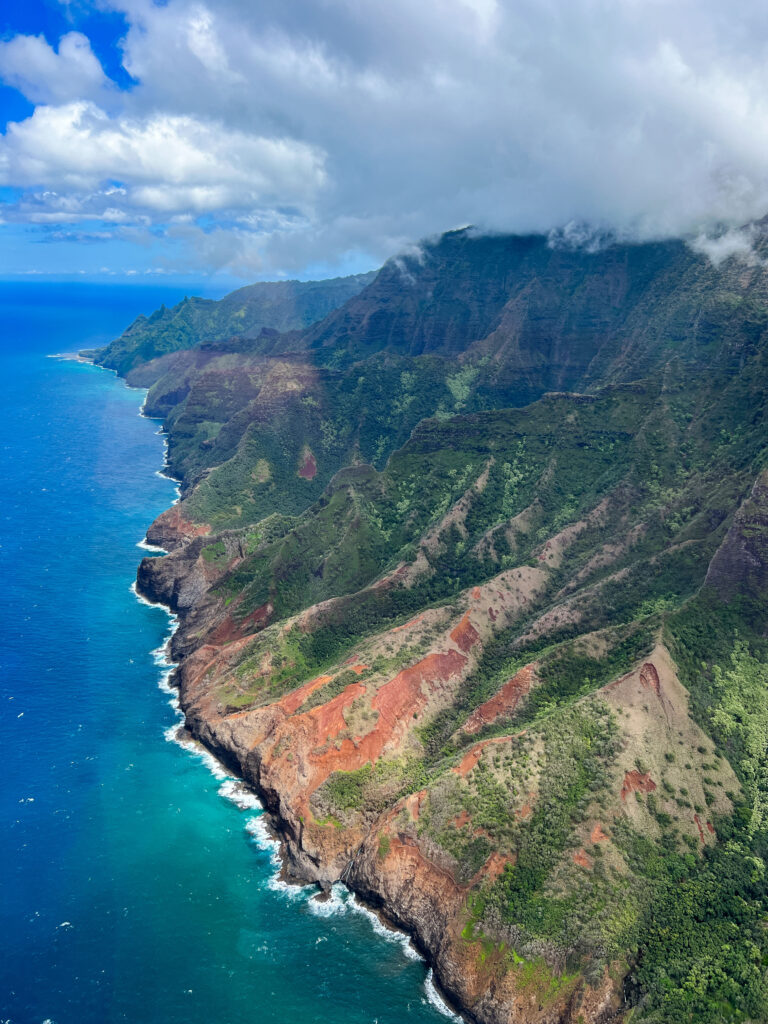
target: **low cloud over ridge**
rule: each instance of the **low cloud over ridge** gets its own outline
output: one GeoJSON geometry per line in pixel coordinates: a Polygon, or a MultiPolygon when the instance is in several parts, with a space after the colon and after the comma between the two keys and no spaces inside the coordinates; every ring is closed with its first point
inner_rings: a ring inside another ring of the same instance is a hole
{"type": "Polygon", "coordinates": [[[39,106],[0,138],[0,182],[23,190],[3,215],[6,220],[39,224],[90,223],[136,241],[150,231],[157,247],[182,240],[199,268],[223,266],[241,274],[291,272],[321,260],[342,265],[354,253],[375,262],[408,241],[468,222],[489,230],[545,230],[577,219],[639,237],[703,236],[717,225],[735,227],[768,213],[768,10],[751,0],[730,11],[717,0],[435,0],[349,3],[344,0],[277,2],[172,0],[160,7],[149,0],[101,0],[101,5],[123,12],[130,27],[123,44],[123,65],[137,84],[123,92],[107,79],[85,36],[73,31],[52,48],[42,39],[17,36],[0,44],[0,75],[39,106]]]}

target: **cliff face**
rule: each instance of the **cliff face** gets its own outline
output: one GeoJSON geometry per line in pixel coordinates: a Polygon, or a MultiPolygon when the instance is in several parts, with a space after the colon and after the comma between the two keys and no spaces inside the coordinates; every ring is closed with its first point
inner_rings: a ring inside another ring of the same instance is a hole
{"type": "Polygon", "coordinates": [[[712,562],[707,573],[706,582],[724,603],[742,596],[758,602],[765,601],[768,594],[768,471],[763,470],[757,478],[748,497],[739,509],[721,547],[712,562]]]}
{"type": "Polygon", "coordinates": [[[749,731],[732,655],[765,658],[765,428],[763,269],[731,263],[716,271],[680,245],[614,247],[600,255],[558,250],[541,238],[481,240],[461,232],[387,267],[345,307],[298,337],[263,336],[255,349],[239,340],[165,357],[153,366],[148,409],[165,415],[173,467],[183,478],[183,501],[156,520],[147,537],[171,553],[141,562],[138,588],[180,614],[172,649],[188,730],[259,791],[283,842],[286,875],[326,887],[341,879],[417,939],[445,992],[477,1022],[611,1022],[711,1021],[710,1009],[727,1005],[732,1020],[766,1019],[766,880],[754,867],[764,846],[748,804],[763,800],[762,781],[742,775],[760,728],[749,731]],[[547,385],[589,388],[588,393],[541,393],[547,385]]]}

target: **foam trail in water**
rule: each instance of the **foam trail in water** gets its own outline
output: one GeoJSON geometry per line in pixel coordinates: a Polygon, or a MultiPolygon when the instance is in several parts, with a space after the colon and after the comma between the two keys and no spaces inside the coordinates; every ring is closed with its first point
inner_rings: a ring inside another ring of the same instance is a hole
{"type": "Polygon", "coordinates": [[[363,904],[353,892],[348,903],[350,909],[364,917],[369,921],[376,934],[392,943],[398,944],[407,958],[412,960],[423,961],[423,959],[413,946],[409,936],[401,931],[387,926],[374,911],[363,904]]]}
{"type": "Polygon", "coordinates": [[[205,748],[190,736],[185,730],[183,721],[179,721],[166,730],[164,734],[166,741],[174,743],[200,760],[217,780],[224,781],[233,778],[225,767],[205,748]]]}
{"type": "Polygon", "coordinates": [[[434,981],[432,968],[428,968],[427,975],[425,981],[425,991],[428,1002],[440,1013],[459,1024],[464,1024],[463,1018],[451,1010],[439,993],[435,985],[434,981]]]}

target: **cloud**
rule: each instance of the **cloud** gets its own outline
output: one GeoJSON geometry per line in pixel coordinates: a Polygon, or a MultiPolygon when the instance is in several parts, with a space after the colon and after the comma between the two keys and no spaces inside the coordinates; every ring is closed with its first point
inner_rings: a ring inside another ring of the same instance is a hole
{"type": "Polygon", "coordinates": [[[765,231],[763,227],[756,225],[749,225],[738,229],[730,229],[710,235],[703,233],[691,240],[690,244],[693,250],[706,256],[716,267],[732,256],[748,263],[765,262],[762,258],[757,255],[757,244],[765,241],[765,231]]]}
{"type": "Polygon", "coordinates": [[[383,259],[408,241],[468,222],[490,230],[545,231],[571,224],[590,224],[593,238],[610,229],[627,237],[711,236],[715,228],[732,229],[768,213],[768,12],[759,0],[743,0],[736,15],[717,0],[436,0],[375,2],[251,0],[167,0],[98,0],[124,15],[129,27],[122,45],[124,66],[138,84],[107,104],[82,40],[77,51],[91,70],[73,96],[50,67],[69,57],[62,38],[58,54],[38,39],[35,60],[7,57],[25,36],[0,45],[0,72],[9,82],[26,67],[26,93],[47,104],[0,139],[1,181],[28,190],[7,217],[63,215],[62,196],[71,202],[73,218],[107,213],[156,230],[177,252],[182,232],[191,260],[266,273],[366,252],[370,260],[383,259]],[[126,191],[109,199],[104,190],[117,183],[126,191]]]}
{"type": "Polygon", "coordinates": [[[58,52],[51,47],[42,36],[17,35],[6,41],[0,41],[0,76],[8,84],[18,89],[33,103],[60,103],[72,100],[97,97],[108,88],[109,82],[85,35],[74,31],[63,36],[59,42],[58,52]]]}
{"type": "Polygon", "coordinates": [[[306,143],[290,139],[266,138],[183,115],[158,114],[144,118],[112,117],[90,102],[76,102],[60,106],[41,106],[25,121],[10,125],[0,144],[0,184],[33,188],[47,186],[43,194],[58,211],[66,201],[76,216],[84,211],[94,215],[100,198],[104,200],[104,211],[121,207],[166,216],[190,211],[198,214],[284,204],[301,207],[310,204],[325,178],[322,154],[306,143]],[[106,181],[113,184],[99,190],[106,181]]]}

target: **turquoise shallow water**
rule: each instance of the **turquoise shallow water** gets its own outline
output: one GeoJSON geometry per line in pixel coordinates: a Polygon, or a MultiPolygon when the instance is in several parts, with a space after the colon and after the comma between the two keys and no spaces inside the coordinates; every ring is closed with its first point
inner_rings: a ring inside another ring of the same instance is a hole
{"type": "Polygon", "coordinates": [[[156,424],[137,415],[143,396],[101,369],[44,356],[107,340],[137,313],[180,297],[142,288],[0,287],[0,352],[3,386],[0,558],[3,641],[0,650],[0,739],[3,755],[0,807],[3,896],[0,906],[0,1020],[20,1024],[108,1024],[228,1024],[294,1022],[437,1024],[447,1019],[430,1001],[425,967],[398,937],[386,936],[340,889],[331,904],[319,905],[304,890],[285,890],[275,883],[275,849],[261,834],[258,807],[241,808],[225,795],[231,786],[204,762],[165,738],[177,720],[170,696],[159,687],[163,672],[157,652],[168,635],[169,617],[139,602],[130,591],[146,526],[175,497],[172,483],[157,474],[163,455],[156,424]]]}

